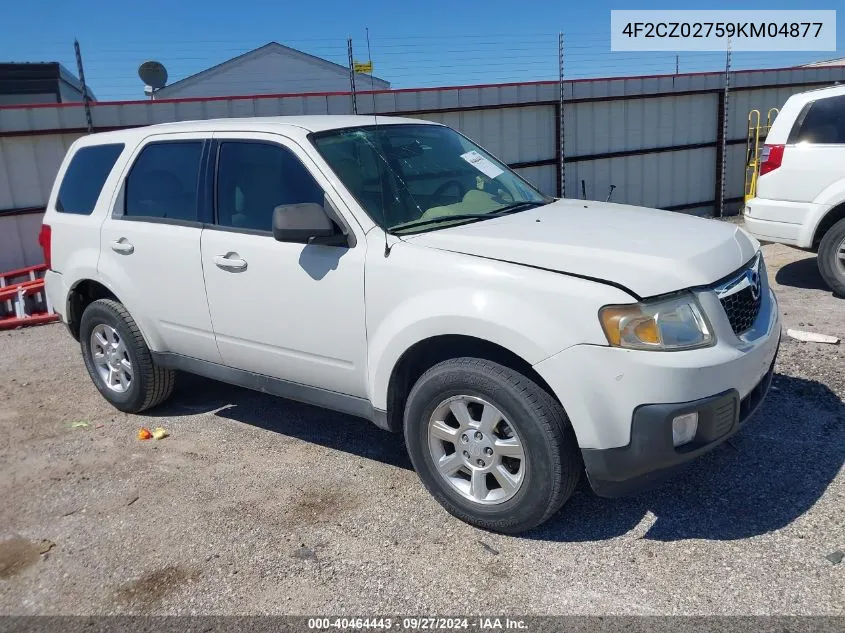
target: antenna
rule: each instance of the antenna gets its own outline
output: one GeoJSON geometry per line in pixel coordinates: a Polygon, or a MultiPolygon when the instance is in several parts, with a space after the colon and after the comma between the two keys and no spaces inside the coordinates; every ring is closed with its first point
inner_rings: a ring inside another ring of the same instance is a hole
{"type": "MultiPolygon", "coordinates": [[[[371,51],[369,33],[368,27],[365,28],[368,56],[368,63],[370,67],[370,75],[371,93],[373,109],[374,125],[378,126],[378,122],[376,108],[376,99],[374,87],[373,72],[371,51]]],[[[384,257],[386,258],[390,255],[391,247],[388,240],[388,233],[386,229],[384,231],[384,257]]]]}
{"type": "Polygon", "coordinates": [[[370,66],[370,74],[371,92],[373,107],[374,121],[376,125],[378,124],[377,120],[376,109],[376,100],[374,88],[373,72],[372,67],[372,61],[370,45],[369,32],[368,27],[365,26],[368,55],[368,62],[370,66]]]}
{"type": "Polygon", "coordinates": [[[138,75],[145,85],[145,94],[149,95],[151,99],[155,98],[154,93],[165,86],[168,78],[168,74],[166,69],[162,63],[150,60],[141,64],[138,69],[138,75]]]}

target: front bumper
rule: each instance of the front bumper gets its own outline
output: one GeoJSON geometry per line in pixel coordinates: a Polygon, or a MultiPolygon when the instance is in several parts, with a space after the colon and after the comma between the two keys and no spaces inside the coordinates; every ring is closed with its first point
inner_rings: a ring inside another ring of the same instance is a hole
{"type": "Polygon", "coordinates": [[[742,399],[734,388],[710,397],[686,403],[642,405],[635,410],[632,421],[630,443],[626,447],[606,449],[584,449],[582,453],[588,478],[593,489],[600,496],[615,497],[633,493],[658,483],[687,463],[720,445],[739,430],[762,403],[770,387],[774,368],[774,358],[769,369],[752,391],[742,399]],[[672,421],[674,417],[691,412],[698,412],[698,429],[692,442],[678,447],[674,446],[672,440],[672,421]]]}
{"type": "Polygon", "coordinates": [[[615,495],[630,492],[663,476],[666,471],[710,450],[733,434],[761,402],[769,387],[773,365],[779,347],[781,328],[777,300],[766,283],[766,298],[751,329],[740,337],[734,334],[726,314],[714,292],[707,290],[696,293],[716,335],[716,344],[709,348],[672,352],[641,351],[594,345],[575,345],[535,365],[535,369],[557,395],[568,415],[583,454],[588,477],[598,494],[615,495]],[[675,448],[672,443],[671,422],[674,416],[699,410],[701,433],[691,445],[675,448]]]}

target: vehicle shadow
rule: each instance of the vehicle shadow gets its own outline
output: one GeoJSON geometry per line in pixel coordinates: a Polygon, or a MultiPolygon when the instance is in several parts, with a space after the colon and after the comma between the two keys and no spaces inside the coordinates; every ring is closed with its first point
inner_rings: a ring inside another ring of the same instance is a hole
{"type": "MultiPolygon", "coordinates": [[[[642,538],[661,541],[689,539],[730,540],[765,534],[790,524],[815,504],[838,473],[845,460],[845,405],[828,387],[818,382],[776,374],[767,401],[743,429],[725,444],[691,464],[662,485],[633,497],[608,500],[595,496],[584,478],[575,494],[556,516],[523,537],[532,539],[565,542],[599,541],[624,535],[646,520],[650,525],[642,538]]],[[[384,432],[365,420],[181,373],[176,391],[167,404],[150,411],[151,415],[171,416],[216,411],[216,415],[360,457],[379,461],[398,468],[412,469],[401,434],[384,432]]]]}
{"type": "Polygon", "coordinates": [[[824,290],[829,292],[830,289],[820,275],[817,262],[815,257],[809,257],[788,263],[779,269],[775,275],[775,280],[780,285],[803,289],[824,290]]]}
{"type": "Polygon", "coordinates": [[[646,521],[642,538],[660,541],[673,541],[687,539],[734,540],[764,534],[787,526],[814,505],[837,475],[845,460],[845,404],[826,386],[818,382],[776,374],[769,394],[763,406],[738,434],[712,452],[697,460],[662,485],[633,497],[605,500],[596,496],[584,480],[576,494],[554,518],[525,536],[533,539],[572,542],[595,541],[622,536],[646,521]]]}
{"type": "Polygon", "coordinates": [[[390,433],[363,419],[331,411],[193,375],[179,372],[175,393],[165,404],[150,411],[144,415],[163,416],[190,415],[215,411],[215,416],[243,423],[347,453],[353,456],[376,460],[398,468],[412,469],[401,433],[390,433]]]}

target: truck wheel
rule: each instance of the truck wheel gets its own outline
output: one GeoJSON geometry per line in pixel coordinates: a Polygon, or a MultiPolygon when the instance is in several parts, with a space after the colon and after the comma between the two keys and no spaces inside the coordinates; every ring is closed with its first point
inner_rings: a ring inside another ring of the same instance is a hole
{"type": "Polygon", "coordinates": [[[116,408],[125,412],[136,413],[157,405],[166,400],[173,391],[175,373],[171,370],[156,366],[135,322],[122,304],[111,299],[100,299],[89,304],[81,317],[80,340],[83,358],[88,372],[100,393],[116,408]]]}
{"type": "Polygon", "coordinates": [[[459,519],[485,529],[508,534],[520,533],[541,524],[556,512],[572,494],[583,470],[576,439],[563,409],[558,402],[534,382],[514,370],[490,361],[473,358],[458,358],[439,363],[423,374],[409,393],[404,418],[404,433],[411,460],[423,484],[444,508],[459,519]]]}
{"type": "Polygon", "coordinates": [[[836,295],[845,298],[845,219],[841,219],[826,232],[820,243],[817,258],[818,266],[822,277],[836,295]]]}

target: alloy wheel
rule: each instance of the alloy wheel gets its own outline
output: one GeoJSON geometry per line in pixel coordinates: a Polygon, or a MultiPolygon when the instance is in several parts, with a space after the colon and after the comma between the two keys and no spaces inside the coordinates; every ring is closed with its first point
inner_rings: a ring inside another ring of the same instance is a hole
{"type": "Polygon", "coordinates": [[[466,395],[461,395],[446,399],[437,406],[429,419],[428,428],[429,449],[435,466],[441,477],[466,500],[481,504],[499,504],[511,499],[519,490],[523,483],[526,470],[526,457],[522,442],[513,426],[496,406],[482,398],[466,395]]]}
{"type": "Polygon", "coordinates": [[[107,388],[117,393],[124,393],[130,388],[133,378],[133,368],[126,348],[122,339],[116,329],[106,324],[98,324],[93,328],[90,340],[91,354],[95,369],[107,388]]]}

